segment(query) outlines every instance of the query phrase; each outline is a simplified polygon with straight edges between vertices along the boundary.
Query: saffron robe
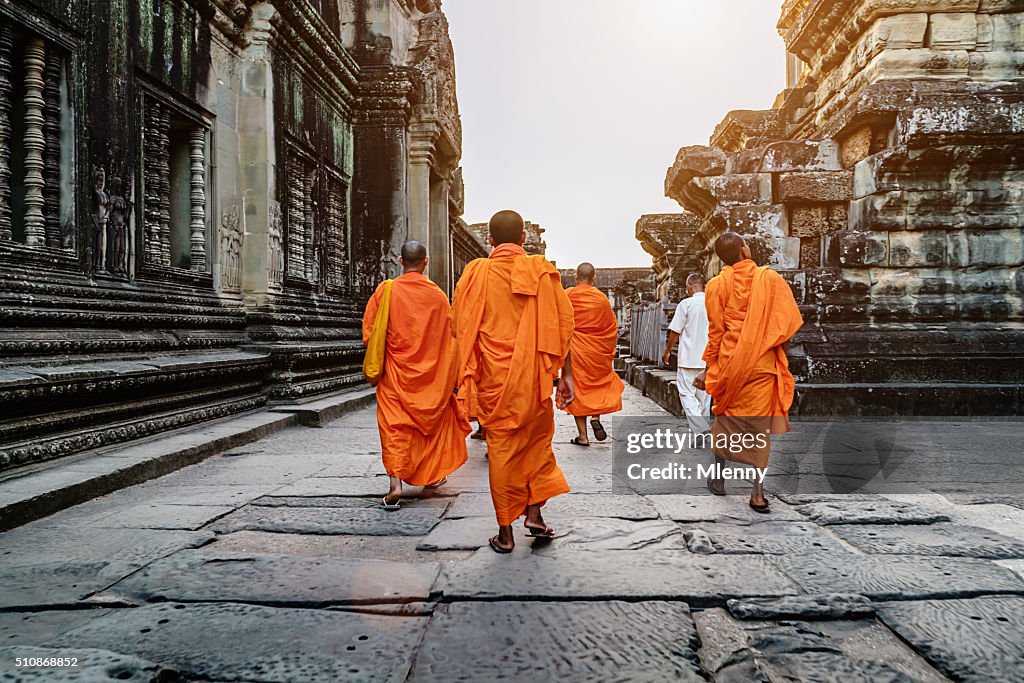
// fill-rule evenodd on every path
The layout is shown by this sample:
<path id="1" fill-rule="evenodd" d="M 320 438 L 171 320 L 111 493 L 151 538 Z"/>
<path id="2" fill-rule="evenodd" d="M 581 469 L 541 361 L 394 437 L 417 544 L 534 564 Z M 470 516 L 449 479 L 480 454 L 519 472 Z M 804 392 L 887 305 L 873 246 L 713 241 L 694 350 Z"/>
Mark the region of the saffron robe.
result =
<path id="1" fill-rule="evenodd" d="M 524 514 L 528 505 L 540 504 L 557 495 L 568 492 L 569 487 L 553 456 L 552 443 L 554 432 L 554 412 L 551 379 L 565 362 L 573 330 L 573 309 L 560 283 L 560 273 L 541 256 L 528 256 L 519 245 L 504 244 L 494 249 L 489 258 L 475 260 L 466 266 L 455 290 L 452 313 L 459 350 L 458 372 L 460 391 L 475 391 L 476 416 L 486 431 L 490 487 L 498 525 L 507 526 Z"/>
<path id="2" fill-rule="evenodd" d="M 803 321 L 790 287 L 778 273 L 767 267 L 757 267 L 752 260 L 747 259 L 726 267 L 706 285 L 705 303 L 709 322 L 708 341 L 703 358 L 707 364 L 706 388 L 714 400 L 713 411 L 718 418 L 713 428 L 715 454 L 722 458 L 763 468 L 767 466 L 770 449 L 770 433 L 786 433 L 791 429 L 787 414 L 793 402 L 795 384 L 783 345 L 802 327 Z M 722 439 L 730 440 L 733 447 L 721 447 Z"/>
<path id="3" fill-rule="evenodd" d="M 447 298 L 437 285 L 421 274 L 412 272 L 393 280 L 386 343 L 384 371 L 377 386 L 377 419 L 381 442 L 383 463 L 387 473 L 412 485 L 421 486 L 436 482 L 458 469 L 467 459 L 466 437 L 470 432 L 470 427 L 457 401 L 454 391 L 456 380 L 456 346 L 451 334 L 450 307 Z M 383 288 L 382 284 L 370 299 L 363 317 L 363 342 L 367 342 L 372 332 Z"/>
<path id="4" fill-rule="evenodd" d="M 613 369 L 613 360 L 617 353 L 618 321 L 605 294 L 589 284 L 583 283 L 566 291 L 574 312 L 574 331 L 570 346 L 575 386 L 575 401 L 566 407 L 566 412 L 574 416 L 599 416 L 621 411 L 624 385 Z"/>

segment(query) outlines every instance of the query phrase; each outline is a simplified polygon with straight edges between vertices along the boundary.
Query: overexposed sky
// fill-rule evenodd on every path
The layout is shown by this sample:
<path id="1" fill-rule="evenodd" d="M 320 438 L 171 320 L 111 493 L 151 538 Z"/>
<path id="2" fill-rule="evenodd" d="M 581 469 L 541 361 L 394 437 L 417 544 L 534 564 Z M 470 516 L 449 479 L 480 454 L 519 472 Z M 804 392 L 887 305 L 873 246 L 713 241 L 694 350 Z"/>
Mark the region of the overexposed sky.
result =
<path id="1" fill-rule="evenodd" d="M 443 0 L 455 48 L 459 99 L 464 131 L 463 163 L 466 187 L 466 221 L 485 222 L 495 211 L 511 207 L 547 229 L 548 257 L 567 268 L 587 259 L 599 267 L 647 266 L 651 261 L 633 237 L 635 223 L 641 214 L 682 211 L 663 191 L 664 174 L 681 146 L 706 143 L 714 127 L 730 109 L 767 109 L 785 85 L 784 46 L 775 29 L 782 0 Z"/>

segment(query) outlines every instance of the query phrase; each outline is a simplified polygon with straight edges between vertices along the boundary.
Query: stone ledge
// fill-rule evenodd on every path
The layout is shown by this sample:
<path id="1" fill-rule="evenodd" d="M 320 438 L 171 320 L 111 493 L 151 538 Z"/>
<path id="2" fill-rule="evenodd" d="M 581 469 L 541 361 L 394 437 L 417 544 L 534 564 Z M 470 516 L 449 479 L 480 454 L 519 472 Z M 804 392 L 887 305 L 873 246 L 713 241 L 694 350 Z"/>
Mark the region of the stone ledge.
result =
<path id="1" fill-rule="evenodd" d="M 306 404 L 283 406 L 162 434 L 158 437 L 124 447 L 87 452 L 55 461 L 44 467 L 34 467 L 31 471 L 11 472 L 0 482 L 0 531 L 5 531 L 114 491 L 151 480 L 199 462 L 222 452 L 254 441 L 297 424 L 318 425 L 370 404 L 375 398 L 372 389 L 341 394 Z"/>

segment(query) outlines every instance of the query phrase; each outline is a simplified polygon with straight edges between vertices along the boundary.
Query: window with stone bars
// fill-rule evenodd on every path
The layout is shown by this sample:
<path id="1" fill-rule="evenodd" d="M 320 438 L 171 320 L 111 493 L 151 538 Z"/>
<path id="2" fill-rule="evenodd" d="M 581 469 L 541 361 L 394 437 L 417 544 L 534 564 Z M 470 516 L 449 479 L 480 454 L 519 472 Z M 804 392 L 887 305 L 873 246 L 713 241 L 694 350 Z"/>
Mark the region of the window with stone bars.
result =
<path id="1" fill-rule="evenodd" d="M 201 273 L 209 273 L 210 255 L 208 196 L 210 126 L 197 116 L 154 94 L 143 95 L 142 148 L 143 165 L 142 180 L 142 244 L 145 263 L 150 266 L 181 269 Z"/>
<path id="2" fill-rule="evenodd" d="M 0 15 L 0 241 L 20 243 L 27 246 L 75 251 L 73 179 L 73 121 L 69 96 L 68 73 L 69 54 L 65 49 Z"/>

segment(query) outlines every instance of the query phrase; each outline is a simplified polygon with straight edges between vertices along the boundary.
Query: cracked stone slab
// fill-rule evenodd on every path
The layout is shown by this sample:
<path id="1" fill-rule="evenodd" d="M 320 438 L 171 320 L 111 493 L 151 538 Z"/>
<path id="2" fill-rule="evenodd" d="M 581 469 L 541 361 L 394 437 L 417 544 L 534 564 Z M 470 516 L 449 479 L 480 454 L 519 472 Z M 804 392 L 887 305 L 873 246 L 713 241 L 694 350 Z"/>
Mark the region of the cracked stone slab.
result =
<path id="1" fill-rule="evenodd" d="M 389 488 L 389 480 L 387 476 L 373 477 L 309 477 L 274 490 L 271 495 L 277 497 L 320 497 L 324 496 L 381 497 L 387 493 Z"/>
<path id="2" fill-rule="evenodd" d="M 387 603 L 422 601 L 430 597 L 440 567 L 435 563 L 408 563 L 337 557 L 302 557 L 231 552 L 208 552 L 200 550 L 182 552 L 152 564 L 109 589 L 104 595 L 108 597 L 128 597 L 145 601 L 212 602 L 246 602 L 267 604 L 316 606 L 334 604 Z"/>
<path id="3" fill-rule="evenodd" d="M 842 545 L 816 525 L 808 522 L 768 521 L 744 526 L 733 524 L 715 523 L 703 525 L 699 528 L 709 536 L 715 551 L 725 554 L 762 554 L 783 555 L 792 553 L 823 552 L 848 552 Z"/>
<path id="4" fill-rule="evenodd" d="M 26 612 L 0 612 L 0 643 L 6 646 L 22 645 L 27 646 L 37 646 L 75 628 L 80 627 L 96 619 L 109 614 L 110 609 L 97 609 L 53 610 Z"/>
<path id="5" fill-rule="evenodd" d="M 850 500 L 843 497 L 835 501 L 811 503 L 797 506 L 796 510 L 814 522 L 824 525 L 855 524 L 928 524 L 951 521 L 949 515 L 941 511 L 913 503 L 893 500 L 883 498 L 878 500 Z"/>
<path id="6" fill-rule="evenodd" d="M 836 525 L 831 529 L 845 541 L 868 553 L 906 555 L 971 557 L 991 559 L 1015 559 L 1024 558 L 1024 543 L 983 528 L 950 524 L 934 524 L 930 525 Z"/>
<path id="7" fill-rule="evenodd" d="M 411 681 L 560 680 L 659 680 L 704 681 L 695 663 L 696 634 L 687 606 L 678 602 L 603 602 L 510 602 L 454 603 L 439 609 L 431 620 L 416 659 Z"/>
<path id="8" fill-rule="evenodd" d="M 190 679 L 260 683 L 308 683 L 312 681 L 402 681 L 407 677 L 415 649 L 427 625 L 427 618 L 374 615 L 339 611 L 280 608 L 238 604 L 187 605 L 170 603 L 123 610 L 63 636 L 50 644 L 56 647 L 105 647 L 175 667 Z M 211 637 L 211 634 L 230 634 L 230 637 Z"/>
<path id="9" fill-rule="evenodd" d="M 761 619 L 799 618 L 804 619 L 831 619 L 872 616 L 875 612 L 874 604 L 865 596 L 854 594 L 827 594 L 823 595 L 802 595 L 773 598 L 749 598 L 729 600 L 726 606 L 733 617 L 744 620 Z"/>
<path id="10" fill-rule="evenodd" d="M 749 681 L 814 681 L 818 683 L 874 683 L 882 681 L 893 683 L 941 683 L 947 680 L 887 629 L 873 620 L 806 621 L 737 621 L 721 608 L 699 612 L 694 617 L 702 645 L 700 655 L 704 668 L 714 675 L 714 680 L 726 683 L 745 683 Z"/>
<path id="11" fill-rule="evenodd" d="M 99 648 L 89 649 L 78 647 L 73 649 L 21 646 L 0 647 L 0 680 L 21 683 L 38 681 L 46 683 L 58 683 L 62 681 L 86 681 L 93 683 L 124 681 L 131 683 L 169 683 L 179 680 L 178 672 L 153 662 L 129 655 L 120 654 Z M 74 667 L 16 667 L 16 658 L 72 658 L 76 660 Z"/>
<path id="12" fill-rule="evenodd" d="M 971 558 L 920 557 L 819 553 L 796 556 L 772 556 L 772 561 L 808 593 L 855 593 L 864 595 L 874 600 L 910 600 L 955 598 L 991 594 L 1024 592 L 1024 581 L 1013 572 L 990 561 Z"/>
<path id="13" fill-rule="evenodd" d="M 550 553 L 561 550 L 636 550 L 653 546 L 665 547 L 663 542 L 681 536 L 681 530 L 677 524 L 660 520 L 633 521 L 608 518 L 573 518 L 561 522 L 546 515 L 546 519 L 555 531 L 555 537 L 551 539 L 535 539 L 527 536 L 521 523 L 512 526 L 517 533 L 517 543 L 532 541 L 532 547 L 535 553 Z M 497 531 L 497 525 L 493 517 L 469 517 L 443 520 L 418 544 L 418 550 L 461 550 L 487 547 L 488 541 Z"/>
<path id="14" fill-rule="evenodd" d="M 30 566 L 47 563 L 104 562 L 120 562 L 138 567 L 182 549 L 198 547 L 212 540 L 214 535 L 205 531 L 190 531 L 135 529 L 52 528 L 31 524 L 0 534 L 0 569 L 15 566 Z"/>
<path id="15" fill-rule="evenodd" d="M 349 508 L 295 507 L 269 507 L 249 506 L 221 519 L 210 528 L 219 534 L 234 533 L 240 531 L 265 531 L 277 533 L 304 534 L 390 536 L 388 535 L 418 536 L 427 534 L 438 522 L 443 512 L 442 507 L 409 507 L 394 511 L 388 511 L 375 507 Z"/>
<path id="16" fill-rule="evenodd" d="M 555 556 L 539 555 L 520 548 L 510 555 L 498 555 L 486 547 L 469 558 L 446 568 L 439 583 L 446 600 L 617 599 L 683 600 L 696 605 L 717 604 L 731 598 L 796 594 L 800 589 L 761 556 L 753 556 L 739 563 L 734 557 L 693 555 L 685 550 L 629 553 L 610 551 L 580 552 L 562 552 Z"/>
<path id="17" fill-rule="evenodd" d="M 642 520 L 657 519 L 658 513 L 654 506 L 647 500 L 636 495 L 594 494 L 570 494 L 555 497 L 545 505 L 544 512 L 554 518 L 560 515 L 580 517 L 606 517 L 633 520 Z M 494 517 L 493 504 L 489 493 L 463 493 L 457 497 L 445 516 L 450 519 L 473 517 Z"/>
<path id="18" fill-rule="evenodd" d="M 804 521 L 802 517 L 791 508 L 777 500 L 771 500 L 771 513 L 766 515 L 755 512 L 748 506 L 748 496 L 725 496 L 673 494 L 674 495 L 651 495 L 647 497 L 655 506 L 663 518 L 681 522 L 719 522 L 739 524 L 759 523 L 769 521 Z"/>
<path id="19" fill-rule="evenodd" d="M 881 620 L 954 680 L 975 682 L 1024 680 L 1024 597 L 983 597 L 975 599 L 889 603 L 878 607 Z"/>
<path id="20" fill-rule="evenodd" d="M 145 504 L 133 506 L 105 515 L 94 521 L 89 525 L 98 528 L 130 528 L 198 530 L 210 522 L 233 511 L 235 507 L 227 506 L 173 505 L 165 504 Z"/>

